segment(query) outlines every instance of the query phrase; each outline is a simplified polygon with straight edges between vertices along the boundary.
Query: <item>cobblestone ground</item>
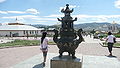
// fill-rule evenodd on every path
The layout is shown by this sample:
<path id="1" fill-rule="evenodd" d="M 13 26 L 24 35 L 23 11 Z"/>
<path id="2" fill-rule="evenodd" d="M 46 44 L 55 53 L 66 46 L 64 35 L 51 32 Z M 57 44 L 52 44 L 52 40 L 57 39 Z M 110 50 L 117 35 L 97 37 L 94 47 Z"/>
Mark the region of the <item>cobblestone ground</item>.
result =
<path id="1" fill-rule="evenodd" d="M 9 68 L 9 67 L 14 65 L 33 56 L 38 54 L 41 53 L 40 48 L 39 50 L 39 46 L 30 46 L 26 47 L 22 47 L 10 48 L 0 49 L 0 68 Z M 90 38 L 88 37 L 83 37 L 85 38 L 85 42 L 82 42 L 76 50 L 76 53 L 86 55 L 102 56 L 108 55 L 109 53 L 106 47 L 102 47 L 99 43 L 99 40 Z M 49 53 L 58 53 L 58 49 L 56 45 L 50 45 L 49 48 L 50 46 L 49 51 Z M 120 61 L 120 48 L 113 48 L 113 55 L 117 56 L 117 57 Z"/>

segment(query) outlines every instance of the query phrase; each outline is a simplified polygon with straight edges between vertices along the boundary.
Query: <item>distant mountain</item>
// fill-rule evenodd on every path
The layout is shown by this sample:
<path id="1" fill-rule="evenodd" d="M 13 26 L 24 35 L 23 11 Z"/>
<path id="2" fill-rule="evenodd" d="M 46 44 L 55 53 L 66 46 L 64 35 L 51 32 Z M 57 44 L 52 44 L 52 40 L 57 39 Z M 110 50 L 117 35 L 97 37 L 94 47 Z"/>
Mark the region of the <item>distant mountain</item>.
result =
<path id="1" fill-rule="evenodd" d="M 47 27 L 47 25 L 37 24 L 33 24 L 30 26 L 33 26 L 37 28 L 40 28 Z"/>
<path id="2" fill-rule="evenodd" d="M 51 25 L 51 26 L 38 24 L 33 24 L 35 25 L 30 25 L 35 27 L 38 28 L 43 28 L 47 29 L 52 28 L 59 29 L 61 25 Z"/>
<path id="3" fill-rule="evenodd" d="M 74 25 L 75 30 L 76 29 L 80 29 L 81 28 L 85 30 L 91 30 L 95 29 L 98 30 L 109 26 L 114 25 L 112 24 L 107 22 L 104 22 L 100 23 L 90 23 L 78 24 Z M 118 28 L 120 28 L 120 24 L 115 24 Z"/>
<path id="4" fill-rule="evenodd" d="M 90 23 L 78 24 L 74 24 L 74 28 L 76 29 L 80 29 L 81 28 L 85 30 L 94 30 L 92 29 L 99 30 L 105 28 L 109 26 L 114 25 L 112 24 L 107 22 L 103 22 L 101 23 Z M 54 25 L 48 26 L 46 25 L 37 24 L 33 25 L 30 25 L 38 28 L 46 27 L 49 28 L 54 28 L 58 29 L 62 26 L 60 25 Z M 120 28 L 120 24 L 114 24 L 119 28 Z"/>

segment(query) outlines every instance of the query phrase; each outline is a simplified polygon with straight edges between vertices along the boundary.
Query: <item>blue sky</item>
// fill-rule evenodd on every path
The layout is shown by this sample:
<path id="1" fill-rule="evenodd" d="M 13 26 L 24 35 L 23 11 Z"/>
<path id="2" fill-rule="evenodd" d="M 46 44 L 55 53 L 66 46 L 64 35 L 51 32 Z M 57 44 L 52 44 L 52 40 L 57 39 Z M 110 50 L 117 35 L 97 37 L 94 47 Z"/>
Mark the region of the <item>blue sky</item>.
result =
<path id="1" fill-rule="evenodd" d="M 73 23 L 78 24 L 84 23 L 99 22 L 97 23 L 103 22 L 107 22 L 112 23 L 114 21 L 119 24 L 120 24 L 120 0 L 0 0 L 0 23 L 4 24 L 9 23 L 14 23 L 16 18 L 18 18 L 19 22 L 26 24 L 40 24 L 49 25 L 60 24 L 59 20 L 58 22 L 57 19 L 58 18 L 65 16 L 60 12 L 61 9 L 65 7 L 66 4 L 69 4 L 71 9 L 74 8 L 74 12 L 71 15 L 73 18 L 76 17 L 79 19 L 75 22 Z"/>

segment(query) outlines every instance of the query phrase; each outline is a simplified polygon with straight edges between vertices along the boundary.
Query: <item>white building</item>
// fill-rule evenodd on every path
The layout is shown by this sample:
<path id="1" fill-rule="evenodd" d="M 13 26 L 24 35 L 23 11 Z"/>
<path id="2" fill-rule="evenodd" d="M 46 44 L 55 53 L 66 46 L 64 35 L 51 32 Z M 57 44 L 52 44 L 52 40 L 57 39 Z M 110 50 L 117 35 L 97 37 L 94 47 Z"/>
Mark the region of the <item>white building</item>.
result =
<path id="1" fill-rule="evenodd" d="M 11 36 L 9 37 L 16 36 L 28 36 L 37 35 L 41 35 L 41 29 L 39 29 L 35 27 L 27 25 L 22 25 L 24 24 L 20 25 L 19 23 L 17 26 L 15 22 L 15 25 L 1 25 L 0 28 L 0 36 Z"/>
<path id="2" fill-rule="evenodd" d="M 119 31 L 117 24 L 114 20 L 111 24 L 112 25 L 107 28 L 109 28 L 109 32 L 110 31 L 113 33 L 118 33 Z"/>

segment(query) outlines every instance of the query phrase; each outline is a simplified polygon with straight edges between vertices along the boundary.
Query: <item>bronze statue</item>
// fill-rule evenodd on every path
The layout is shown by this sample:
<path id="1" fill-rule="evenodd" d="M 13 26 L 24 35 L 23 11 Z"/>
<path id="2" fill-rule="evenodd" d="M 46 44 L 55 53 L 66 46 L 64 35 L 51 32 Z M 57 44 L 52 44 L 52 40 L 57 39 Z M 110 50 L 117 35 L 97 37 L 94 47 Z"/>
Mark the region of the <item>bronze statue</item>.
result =
<path id="1" fill-rule="evenodd" d="M 57 45 L 59 49 L 59 55 L 60 53 L 59 57 L 62 57 L 63 52 L 68 52 L 70 56 L 72 53 L 72 58 L 76 58 L 75 55 L 75 51 L 79 44 L 80 43 L 83 41 L 83 38 L 81 34 L 82 30 L 83 29 L 79 29 L 76 33 L 75 29 L 74 31 L 73 22 L 78 20 L 76 19 L 78 18 L 73 19 L 70 14 L 71 13 L 73 12 L 73 8 L 71 11 L 69 8 L 69 4 L 66 4 L 66 9 L 62 9 L 61 12 L 64 13 L 65 16 L 61 18 L 62 19 L 57 18 L 59 22 L 60 21 L 62 24 L 60 30 L 61 31 L 55 30 L 54 31 L 55 34 L 53 38 L 54 41 Z M 79 39 L 77 39 L 77 34 L 79 37 Z M 60 38 L 57 37 L 61 36 L 60 37 Z"/>

